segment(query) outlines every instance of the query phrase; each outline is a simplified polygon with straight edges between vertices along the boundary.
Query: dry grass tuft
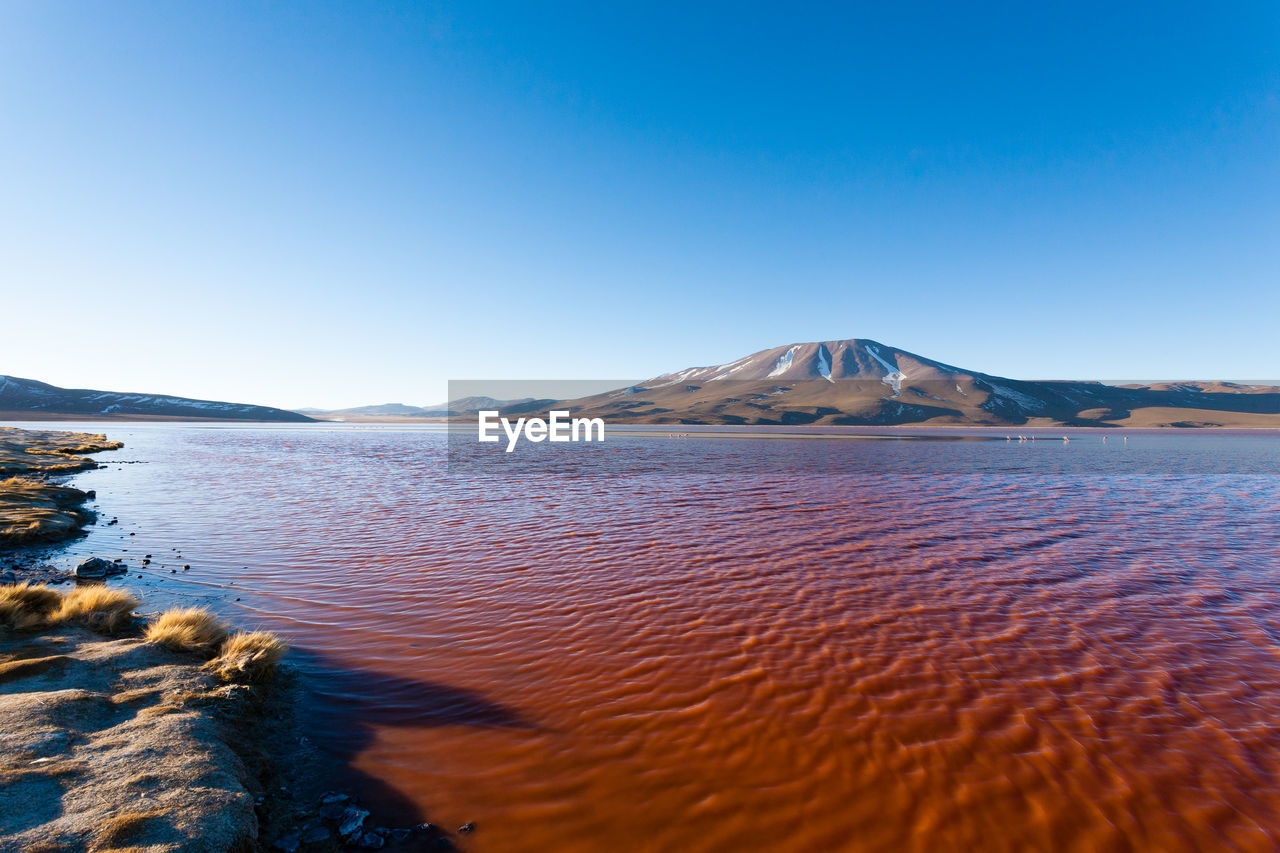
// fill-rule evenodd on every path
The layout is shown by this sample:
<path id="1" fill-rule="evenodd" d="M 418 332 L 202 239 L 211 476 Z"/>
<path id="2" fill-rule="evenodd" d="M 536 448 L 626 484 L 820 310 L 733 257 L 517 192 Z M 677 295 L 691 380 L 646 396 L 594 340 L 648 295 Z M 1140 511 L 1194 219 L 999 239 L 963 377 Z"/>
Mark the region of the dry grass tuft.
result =
<path id="1" fill-rule="evenodd" d="M 95 834 L 93 850 L 98 851 L 117 847 L 122 843 L 138 840 L 147 833 L 148 825 L 161 815 L 161 812 L 131 812 L 108 819 L 100 826 Z"/>
<path id="2" fill-rule="evenodd" d="M 133 622 L 133 610 L 139 606 L 139 599 L 126 592 L 96 585 L 76 588 L 62 597 L 61 606 L 52 614 L 55 621 L 73 621 L 99 632 L 114 635 L 119 633 Z"/>
<path id="3" fill-rule="evenodd" d="M 165 611 L 146 628 L 145 637 L 148 642 L 156 643 L 172 650 L 212 655 L 227 637 L 227 627 L 212 614 L 203 608 L 187 608 Z"/>
<path id="4" fill-rule="evenodd" d="M 287 647 L 279 638 L 268 632 L 256 631 L 252 632 L 238 632 L 224 643 L 217 657 L 204 666 L 224 681 L 257 682 L 266 680 L 274 674 L 276 665 L 284 655 Z"/>
<path id="5" fill-rule="evenodd" d="M 61 602 L 61 594 L 45 585 L 34 585 L 24 582 L 19 584 L 0 586 L 0 626 L 16 630 L 31 630 L 42 626 Z"/>
<path id="6" fill-rule="evenodd" d="M 49 656 L 8 661 L 0 663 L 0 684 L 19 679 L 43 674 L 51 669 L 67 663 L 71 659 L 64 655 Z"/>
<path id="7" fill-rule="evenodd" d="M 21 764 L 6 763 L 0 765 L 0 786 L 14 785 L 29 777 L 42 777 L 50 779 L 59 779 L 83 773 L 86 769 L 85 762 L 78 759 L 59 759 L 54 761 L 38 764 L 32 764 L 25 761 Z M 24 853 L 38 848 L 23 847 Z M 58 846 L 56 850 L 65 852 L 66 846 Z"/>

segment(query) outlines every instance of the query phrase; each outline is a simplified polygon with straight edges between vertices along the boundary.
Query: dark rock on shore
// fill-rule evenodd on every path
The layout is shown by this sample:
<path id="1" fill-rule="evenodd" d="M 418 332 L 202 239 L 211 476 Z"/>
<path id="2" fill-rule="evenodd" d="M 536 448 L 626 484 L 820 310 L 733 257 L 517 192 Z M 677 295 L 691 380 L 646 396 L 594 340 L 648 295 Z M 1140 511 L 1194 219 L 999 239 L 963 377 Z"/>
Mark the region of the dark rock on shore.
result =
<path id="1" fill-rule="evenodd" d="M 20 583 L 45 584 L 57 585 L 68 582 L 74 578 L 73 573 L 48 564 L 30 565 L 15 563 L 0 576 L 0 584 Z"/>
<path id="2" fill-rule="evenodd" d="M 345 809 L 339 820 L 338 833 L 345 838 L 356 836 L 362 831 L 364 821 L 371 812 L 367 810 L 351 806 Z"/>
<path id="3" fill-rule="evenodd" d="M 283 851 L 283 853 L 295 853 L 298 849 L 301 843 L 301 832 L 295 831 L 278 837 L 272 846 L 276 850 Z"/>
<path id="4" fill-rule="evenodd" d="M 429 823 L 421 823 L 412 828 L 371 827 L 366 824 L 371 813 L 346 792 L 326 791 L 313 801 L 314 805 L 309 807 L 295 801 L 292 814 L 293 826 L 285 825 L 270 847 L 283 853 L 293 853 L 297 851 L 376 850 L 385 848 L 454 850 L 454 846 L 438 827 Z"/>
<path id="5" fill-rule="evenodd" d="M 126 570 L 118 564 L 98 557 L 92 557 L 82 561 L 76 566 L 75 573 L 76 578 L 93 579 L 104 579 L 109 575 L 122 573 Z"/>
<path id="6" fill-rule="evenodd" d="M 330 830 L 326 827 L 322 825 L 315 825 L 305 830 L 300 837 L 303 844 L 311 844 L 329 840 L 331 836 Z"/>

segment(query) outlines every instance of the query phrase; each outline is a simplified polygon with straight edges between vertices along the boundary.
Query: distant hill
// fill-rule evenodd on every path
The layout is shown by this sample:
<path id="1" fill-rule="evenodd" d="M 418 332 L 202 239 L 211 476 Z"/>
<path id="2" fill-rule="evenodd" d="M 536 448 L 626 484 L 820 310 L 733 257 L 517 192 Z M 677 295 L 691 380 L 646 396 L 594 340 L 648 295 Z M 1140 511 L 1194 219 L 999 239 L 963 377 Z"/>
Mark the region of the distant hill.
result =
<path id="1" fill-rule="evenodd" d="M 270 407 L 151 394 L 109 392 L 89 389 L 66 389 L 29 379 L 0 375 L 0 417 L 10 419 L 97 418 L 116 419 L 202 419 L 298 422 L 305 422 L 313 419 L 303 414 Z"/>
<path id="2" fill-rule="evenodd" d="M 1012 425 L 1132 426 L 1137 427 L 1257 426 L 1280 427 L 1280 387 L 1217 382 L 1114 386 L 1096 382 L 1012 380 L 947 364 L 865 338 L 786 345 L 760 351 L 726 364 L 686 368 L 633 386 L 557 404 L 581 416 L 600 417 L 614 422 L 691 424 Z"/>
<path id="3" fill-rule="evenodd" d="M 545 411 L 546 406 L 556 401 L 548 399 L 522 398 L 510 400 L 501 400 L 483 396 L 461 398 L 433 406 L 419 407 L 398 403 L 392 403 L 333 410 L 307 409 L 301 411 L 320 419 L 333 420 L 350 420 L 393 421 L 397 419 L 436 420 L 472 415 L 481 410 L 497 410 L 505 414 L 514 414 L 527 411 Z"/>
<path id="4" fill-rule="evenodd" d="M 307 414 L 325 418 L 329 418 L 333 416 L 376 416 L 399 417 L 428 417 L 426 408 L 397 403 L 384 404 L 348 408 L 336 410 L 312 409 L 298 410 Z"/>

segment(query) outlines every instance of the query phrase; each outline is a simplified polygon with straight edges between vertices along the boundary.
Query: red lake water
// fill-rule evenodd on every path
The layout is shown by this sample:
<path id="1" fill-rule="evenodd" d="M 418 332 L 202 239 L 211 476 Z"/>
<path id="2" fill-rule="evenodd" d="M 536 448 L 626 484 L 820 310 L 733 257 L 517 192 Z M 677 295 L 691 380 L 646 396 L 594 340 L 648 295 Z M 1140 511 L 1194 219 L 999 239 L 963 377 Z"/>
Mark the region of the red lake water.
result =
<path id="1" fill-rule="evenodd" d="M 98 458 L 110 467 L 77 477 L 119 526 L 97 526 L 60 558 L 156 555 L 159 563 L 132 569 L 147 601 L 210 603 L 240 625 L 273 629 L 289 639 L 306 679 L 310 736 L 365 778 L 365 799 L 387 822 L 419 815 L 447 827 L 476 822 L 459 846 L 480 853 L 523 851 L 1151 850 L 1276 849 L 1280 839 L 1280 437 L 1273 433 L 1110 433 L 1055 433 L 1037 440 L 900 440 L 614 437 L 594 449 L 558 446 L 525 463 L 478 464 L 463 451 L 450 460 L 440 431 L 378 428 L 270 428 L 96 424 L 127 448 Z M 193 570 L 171 576 L 164 560 L 177 553 Z"/>

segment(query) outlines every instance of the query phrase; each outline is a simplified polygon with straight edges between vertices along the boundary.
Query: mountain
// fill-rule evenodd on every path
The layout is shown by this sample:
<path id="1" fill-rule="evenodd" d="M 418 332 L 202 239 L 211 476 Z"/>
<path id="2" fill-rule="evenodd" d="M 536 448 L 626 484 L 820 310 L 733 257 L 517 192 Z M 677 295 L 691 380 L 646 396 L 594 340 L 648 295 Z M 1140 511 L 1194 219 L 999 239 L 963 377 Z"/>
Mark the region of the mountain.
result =
<path id="1" fill-rule="evenodd" d="M 450 401 L 432 410 L 432 417 L 444 417 L 474 414 L 482 410 L 497 410 L 503 415 L 515 415 L 531 412 L 545 412 L 548 406 L 555 404 L 556 400 L 527 397 L 505 400 L 500 400 L 486 396 L 471 396 Z"/>
<path id="2" fill-rule="evenodd" d="M 1177 426 L 1280 426 L 1280 388 L 1219 383 L 1168 383 L 1119 387 L 1096 382 L 1013 380 L 950 365 L 866 338 L 785 345 L 757 352 L 726 364 L 689 368 L 628 387 L 559 404 L 579 415 L 629 423 L 898 425 L 903 424 L 964 425 Z"/>
<path id="3" fill-rule="evenodd" d="M 349 420 L 394 421 L 398 419 L 442 419 L 472 415 L 481 410 L 497 410 L 505 414 L 514 414 L 530 411 L 545 411 L 547 406 L 556 401 L 548 399 L 522 398 L 510 400 L 500 400 L 485 396 L 474 396 L 441 403 L 433 406 L 419 407 L 398 403 L 392 403 L 333 410 L 307 409 L 298 411 L 326 420 Z"/>
<path id="4" fill-rule="evenodd" d="M 388 403 L 377 405 L 362 406 L 335 410 L 311 409 L 297 410 L 303 413 L 329 419 L 337 417 L 365 416 L 376 417 L 428 417 L 427 409 L 399 403 Z"/>
<path id="5" fill-rule="evenodd" d="M 0 417 L 12 419 L 39 419 L 55 417 L 109 418 L 113 419 L 142 418 L 228 419 L 239 420 L 303 422 L 313 420 L 306 415 L 269 407 L 150 394 L 108 392 L 85 389 L 66 389 L 29 379 L 0 375 Z"/>

